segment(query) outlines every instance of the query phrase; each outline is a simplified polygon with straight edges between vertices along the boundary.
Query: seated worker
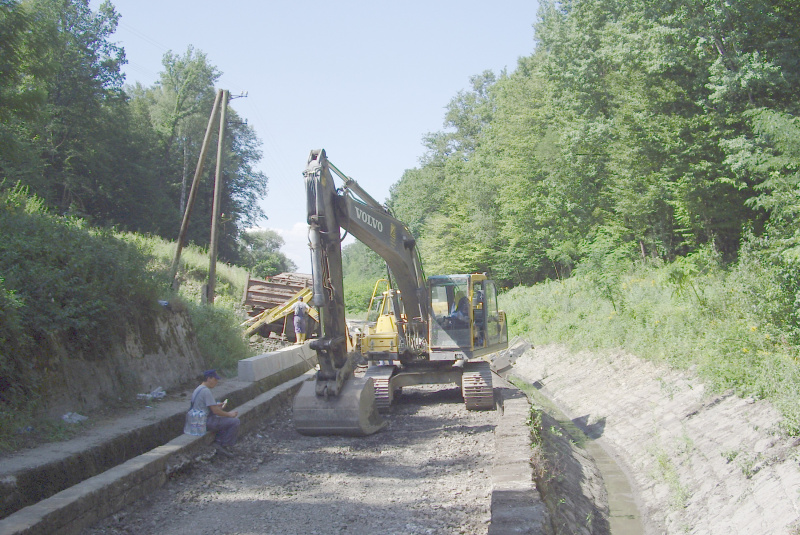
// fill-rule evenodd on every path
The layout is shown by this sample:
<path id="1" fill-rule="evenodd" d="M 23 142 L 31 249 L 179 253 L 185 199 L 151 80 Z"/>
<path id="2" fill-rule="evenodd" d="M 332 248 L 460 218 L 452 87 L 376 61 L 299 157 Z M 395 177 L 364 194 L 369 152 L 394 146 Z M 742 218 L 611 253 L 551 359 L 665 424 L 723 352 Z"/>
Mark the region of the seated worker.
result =
<path id="1" fill-rule="evenodd" d="M 204 381 L 195 390 L 192 397 L 194 407 L 201 408 L 208 411 L 207 430 L 217 432 L 213 445 L 218 452 L 228 457 L 234 457 L 228 448 L 234 445 L 236 441 L 240 424 L 237 411 L 225 411 L 224 407 L 227 402 L 217 403 L 211 390 L 217 386 L 220 378 L 215 370 L 204 371 Z"/>
<path id="2" fill-rule="evenodd" d="M 461 328 L 467 327 L 469 324 L 469 310 L 470 304 L 468 298 L 462 294 L 462 296 L 458 299 L 457 304 L 450 317 L 453 322 L 453 326 Z"/>

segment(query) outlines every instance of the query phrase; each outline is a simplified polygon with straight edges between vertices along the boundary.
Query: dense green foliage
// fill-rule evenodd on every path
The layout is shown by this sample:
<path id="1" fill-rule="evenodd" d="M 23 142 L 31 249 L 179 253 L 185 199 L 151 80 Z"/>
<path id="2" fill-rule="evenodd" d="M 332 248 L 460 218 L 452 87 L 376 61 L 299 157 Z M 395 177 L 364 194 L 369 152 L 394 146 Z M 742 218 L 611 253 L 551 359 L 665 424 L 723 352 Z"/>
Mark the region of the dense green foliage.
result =
<path id="1" fill-rule="evenodd" d="M 579 269 L 570 279 L 549 281 L 530 287 L 517 287 L 501 296 L 501 304 L 510 319 L 511 333 L 524 335 L 538 344 L 561 343 L 574 349 L 613 350 L 620 348 L 641 357 L 682 369 L 693 368 L 712 392 L 732 390 L 744 397 L 764 398 L 773 401 L 786 417 L 786 430 L 795 434 L 800 433 L 800 373 L 796 326 L 787 325 L 786 319 L 797 307 L 778 273 L 748 246 L 743 250 L 738 263 L 726 270 L 719 265 L 719 257 L 706 248 L 678 262 L 668 264 L 650 263 L 603 274 L 606 285 L 598 285 L 597 269 Z"/>
<path id="2" fill-rule="evenodd" d="M 0 450 L 11 449 L 29 439 L 60 439 L 66 430 L 61 423 L 36 419 L 44 387 L 42 375 L 59 371 L 60 361 L 55 355 L 64 350 L 87 359 L 102 359 L 108 349 L 124 337 L 125 319 L 151 314 L 160 309 L 159 299 L 169 301 L 172 310 L 188 310 L 197 335 L 198 347 L 207 366 L 235 372 L 237 361 L 253 355 L 242 335 L 240 299 L 247 273 L 244 269 L 218 263 L 215 307 L 201 305 L 201 287 L 208 279 L 209 254 L 193 246 L 184 249 L 179 276 L 182 283 L 179 294 L 171 293 L 169 276 L 175 245 L 160 238 L 93 228 L 81 219 L 48 214 L 43 201 L 18 186 L 0 193 L 0 370 Z M 34 419 L 36 432 L 20 434 L 16 431 L 27 427 Z"/>
<path id="3" fill-rule="evenodd" d="M 516 71 L 495 76 L 487 72 L 473 78 L 471 89 L 456 96 L 449 104 L 445 120 L 447 130 L 426 137 L 427 153 L 420 168 L 408 171 L 392 190 L 391 207 L 418 237 L 428 272 L 492 271 L 513 286 L 568 275 L 575 266 L 603 250 L 628 257 L 671 260 L 709 245 L 728 262 L 736 259 L 743 227 L 750 226 L 758 235 L 767 230 L 785 246 L 796 246 L 797 230 L 792 224 L 798 205 L 798 90 L 800 86 L 800 12 L 792 2 L 761 0 L 726 3 L 707 0 L 671 1 L 574 0 L 561 2 L 541 1 L 540 19 L 535 24 L 536 51 L 520 59 Z"/>
<path id="4" fill-rule="evenodd" d="M 152 276 L 158 283 L 162 298 L 169 301 L 172 307 L 179 310 L 185 307 L 191 318 L 199 349 L 208 367 L 220 369 L 235 375 L 239 360 L 252 356 L 252 352 L 239 324 L 246 315 L 241 305 L 241 300 L 248 271 L 238 266 L 217 262 L 214 306 L 203 305 L 203 285 L 208 282 L 209 266 L 210 261 L 208 251 L 192 245 L 182 250 L 180 266 L 177 275 L 180 285 L 178 294 L 171 293 L 169 275 L 176 244 L 158 237 L 129 233 L 116 235 L 119 239 L 135 245 L 141 250 L 147 252 L 148 261 L 146 276 Z"/>
<path id="5" fill-rule="evenodd" d="M 695 367 L 712 388 L 772 399 L 781 407 L 793 432 L 800 430 L 800 378 L 796 361 L 800 344 L 800 127 L 800 11 L 795 3 L 779 0 L 716 1 L 542 0 L 539 19 L 534 23 L 536 47 L 532 55 L 520 58 L 516 70 L 496 77 L 490 71 L 472 78 L 472 88 L 455 96 L 447 107 L 445 130 L 425 137 L 427 152 L 419 168 L 408 170 L 391 191 L 390 206 L 417 236 L 427 273 L 489 271 L 513 290 L 503 296 L 514 333 L 528 335 L 537 344 L 555 341 L 581 348 L 620 348 L 679 367 Z"/>
<path id="6" fill-rule="evenodd" d="M 149 257 L 136 246 L 117 239 L 109 232 L 90 229 L 79 219 L 48 216 L 43 210 L 41 200 L 27 196 L 24 190 L 18 187 L 0 194 L 0 272 L 3 278 L 1 296 L 8 306 L 0 316 L 0 369 L 3 373 L 0 389 L 0 401 L 18 400 L 19 396 L 36 397 L 37 370 L 47 366 L 52 341 L 63 344 L 68 351 L 90 355 L 99 354 L 114 340 L 118 338 L 120 325 L 117 319 L 131 310 L 144 311 L 157 305 L 157 283 L 148 274 Z"/>
<path id="7" fill-rule="evenodd" d="M 0 4 L 0 189 L 22 183 L 56 213 L 77 215 L 91 224 L 176 238 L 217 89 L 213 86 L 221 75 L 204 54 L 189 46 L 184 54 L 165 53 L 160 79 L 153 87 L 125 86 L 121 66 L 126 62 L 124 50 L 112 40 L 120 17 L 110 2 L 103 2 L 96 13 L 90 10 L 88 0 L 3 0 Z M 234 262 L 239 251 L 236 240 L 241 229 L 251 226 L 263 215 L 256 202 L 266 194 L 267 178 L 252 167 L 261 157 L 255 132 L 229 108 L 224 153 L 224 187 L 221 210 L 224 215 L 219 248 L 220 258 Z M 188 240 L 201 245 L 209 244 L 215 149 L 210 151 L 190 221 Z M 218 128 L 214 125 L 211 143 L 216 145 Z"/>
<path id="8" fill-rule="evenodd" d="M 254 230 L 243 232 L 240 237 L 240 245 L 237 264 L 246 269 L 256 278 L 267 278 L 281 273 L 296 271 L 297 265 L 279 250 L 285 243 L 283 238 L 274 230 L 268 229 L 264 230 Z"/>
<path id="9" fill-rule="evenodd" d="M 220 74 L 203 53 L 189 46 L 184 54 L 166 53 L 159 81 L 153 87 L 125 86 L 121 68 L 125 61 L 124 50 L 112 40 L 120 17 L 108 1 L 93 13 L 87 0 L 0 0 L 0 403 L 0 448 L 12 447 L 28 435 L 18 435 L 40 408 L 41 376 L 58 368 L 57 352 L 63 350 L 102 359 L 106 348 L 119 341 L 124 326 L 118 318 L 148 314 L 162 298 L 188 310 L 198 329 L 198 345 L 208 366 L 231 369 L 237 360 L 251 356 L 247 342 L 242 338 L 237 311 L 246 272 L 220 264 L 217 269 L 217 300 L 213 308 L 199 306 L 200 287 L 208 275 L 208 257 L 194 247 L 183 249 L 180 295 L 170 294 L 168 276 L 175 245 L 158 238 L 132 234 L 138 232 L 173 239 L 177 236 L 215 96 Z M 263 216 L 256 202 L 266 194 L 267 177 L 253 168 L 261 157 L 255 133 L 229 107 L 225 139 L 219 253 L 221 261 L 238 261 L 240 253 L 263 261 L 266 254 L 286 260 L 276 249 L 251 254 L 239 233 Z M 208 245 L 218 125 L 212 124 L 211 150 L 199 186 L 187 235 L 189 242 Z M 39 421 L 36 432 L 61 437 L 60 425 Z"/>
<path id="10" fill-rule="evenodd" d="M 374 252 L 361 242 L 356 241 L 342 248 L 342 258 L 344 278 L 345 305 L 348 316 L 355 318 L 366 314 L 376 281 L 387 277 L 387 272 L 384 261 Z"/>

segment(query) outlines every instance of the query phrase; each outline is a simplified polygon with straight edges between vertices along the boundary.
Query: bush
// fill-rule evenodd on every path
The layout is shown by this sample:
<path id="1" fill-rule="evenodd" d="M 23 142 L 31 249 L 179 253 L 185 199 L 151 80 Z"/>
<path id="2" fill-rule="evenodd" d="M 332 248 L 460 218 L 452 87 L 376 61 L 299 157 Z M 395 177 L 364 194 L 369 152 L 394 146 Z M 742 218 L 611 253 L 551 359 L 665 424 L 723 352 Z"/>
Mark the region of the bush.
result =
<path id="1" fill-rule="evenodd" d="M 203 305 L 202 288 L 208 281 L 209 260 L 207 251 L 193 245 L 186 246 L 182 251 L 177 277 L 180 282 L 178 295 L 169 295 L 172 291 L 169 277 L 176 246 L 175 242 L 169 242 L 159 237 L 125 233 L 121 238 L 151 252 L 148 270 L 161 285 L 162 292 L 172 302 L 181 302 L 190 315 L 200 351 L 208 367 L 222 369 L 234 374 L 238 360 L 252 356 L 252 352 L 243 336 L 243 330 L 239 325 L 246 315 L 240 303 L 248 273 L 245 269 L 218 262 L 216 268 L 215 298 L 213 306 Z"/>
<path id="2" fill-rule="evenodd" d="M 768 261 L 765 250 L 743 247 L 739 262 L 729 267 L 721 266 L 712 250 L 703 250 L 670 264 L 629 263 L 627 270 L 608 270 L 599 289 L 597 271 L 576 269 L 575 276 L 563 281 L 550 281 L 531 287 L 519 287 L 501 295 L 501 304 L 508 314 L 511 335 L 524 335 L 537 344 L 563 343 L 575 350 L 621 348 L 646 359 L 663 362 L 676 368 L 693 368 L 713 391 L 735 390 L 739 395 L 772 400 L 784 412 L 787 427 L 795 432 L 800 431 L 800 370 L 798 366 L 797 328 L 793 316 L 796 311 L 796 288 L 786 282 L 784 263 Z"/>
<path id="3" fill-rule="evenodd" d="M 208 306 L 190 302 L 188 306 L 200 350 L 208 367 L 223 370 L 230 375 L 235 375 L 239 360 L 252 356 L 252 352 L 243 336 L 243 331 L 239 326 L 241 319 L 232 308 L 223 306 Z"/>
<path id="4" fill-rule="evenodd" d="M 4 305 L 0 311 L 0 337 L 4 340 L 0 368 L 6 375 L 3 380 L 9 384 L 0 393 L 7 400 L 35 397 L 37 379 L 34 373 L 41 356 L 46 356 L 52 343 L 64 344 L 68 350 L 90 355 L 99 354 L 118 336 L 120 328 L 119 318 L 131 312 L 157 306 L 157 284 L 147 271 L 148 255 L 135 245 L 119 240 L 109 231 L 88 229 L 80 219 L 51 216 L 43 210 L 41 201 L 31 196 L 22 188 L 15 187 L 0 194 L 0 273 L 3 279 L 0 297 Z"/>

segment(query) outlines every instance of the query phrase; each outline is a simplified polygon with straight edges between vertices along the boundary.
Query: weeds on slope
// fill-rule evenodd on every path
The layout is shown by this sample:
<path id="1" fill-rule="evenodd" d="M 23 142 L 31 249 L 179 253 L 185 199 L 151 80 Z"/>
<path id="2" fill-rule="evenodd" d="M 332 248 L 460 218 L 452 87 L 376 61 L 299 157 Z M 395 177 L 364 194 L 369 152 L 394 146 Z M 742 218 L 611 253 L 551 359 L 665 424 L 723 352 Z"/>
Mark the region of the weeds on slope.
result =
<path id="1" fill-rule="evenodd" d="M 511 334 L 523 334 L 539 344 L 555 342 L 566 344 L 574 350 L 622 348 L 645 359 L 662 362 L 677 368 L 692 369 L 715 391 L 734 390 L 738 395 L 770 400 L 782 411 L 788 433 L 800 435 L 800 373 L 797 316 L 797 291 L 784 268 L 766 262 L 764 252 L 744 247 L 736 265 L 724 267 L 709 249 L 669 264 L 659 262 L 628 264 L 622 269 L 604 271 L 602 284 L 598 283 L 597 273 L 578 268 L 570 279 L 545 282 L 532 287 L 519 287 L 501 295 L 501 304 L 508 314 Z"/>
<path id="2" fill-rule="evenodd" d="M 80 219 L 49 214 L 40 200 L 19 186 L 5 191 L 0 196 L 0 451 L 12 450 L 28 443 L 68 438 L 75 428 L 39 417 L 45 385 L 44 376 L 61 373 L 57 348 L 99 359 L 104 358 L 106 348 L 122 335 L 120 318 L 159 309 L 158 300 L 170 301 L 173 306 L 189 312 L 197 334 L 199 348 L 208 367 L 234 370 L 237 361 L 253 355 L 240 329 L 239 301 L 247 274 L 243 269 L 218 263 L 215 307 L 200 305 L 200 289 L 208 276 L 208 255 L 201 249 L 191 246 L 184 249 L 179 273 L 182 283 L 179 294 L 172 293 L 169 274 L 176 245 L 159 238 L 92 228 Z"/>
<path id="3" fill-rule="evenodd" d="M 160 282 L 163 298 L 175 302 L 190 314 L 200 350 L 208 367 L 221 369 L 234 374 L 239 360 L 253 356 L 247 340 L 242 336 L 243 332 L 239 325 L 245 317 L 240 303 L 248 273 L 244 268 L 219 262 L 216 266 L 216 277 L 214 306 L 207 306 L 202 303 L 202 287 L 208 280 L 209 259 L 207 251 L 191 244 L 183 249 L 177 275 L 180 285 L 177 295 L 172 293 L 169 277 L 176 244 L 158 237 L 129 233 L 118 235 L 121 239 L 136 244 L 140 249 L 148 251 L 150 261 L 148 268 Z"/>

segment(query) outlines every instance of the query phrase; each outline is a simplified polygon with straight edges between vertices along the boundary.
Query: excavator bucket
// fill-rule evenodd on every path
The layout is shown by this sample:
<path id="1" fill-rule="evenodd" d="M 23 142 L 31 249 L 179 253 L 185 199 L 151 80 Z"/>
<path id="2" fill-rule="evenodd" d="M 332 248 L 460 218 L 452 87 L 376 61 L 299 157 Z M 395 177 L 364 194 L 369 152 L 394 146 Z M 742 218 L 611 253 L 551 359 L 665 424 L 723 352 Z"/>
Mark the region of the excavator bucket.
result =
<path id="1" fill-rule="evenodd" d="M 379 415 L 376 404 L 372 378 L 350 378 L 345 384 L 338 396 L 323 397 L 316 394 L 316 384 L 313 380 L 304 382 L 293 400 L 293 416 L 295 429 L 303 435 L 331 435 L 366 436 L 375 433 L 387 424 Z"/>

